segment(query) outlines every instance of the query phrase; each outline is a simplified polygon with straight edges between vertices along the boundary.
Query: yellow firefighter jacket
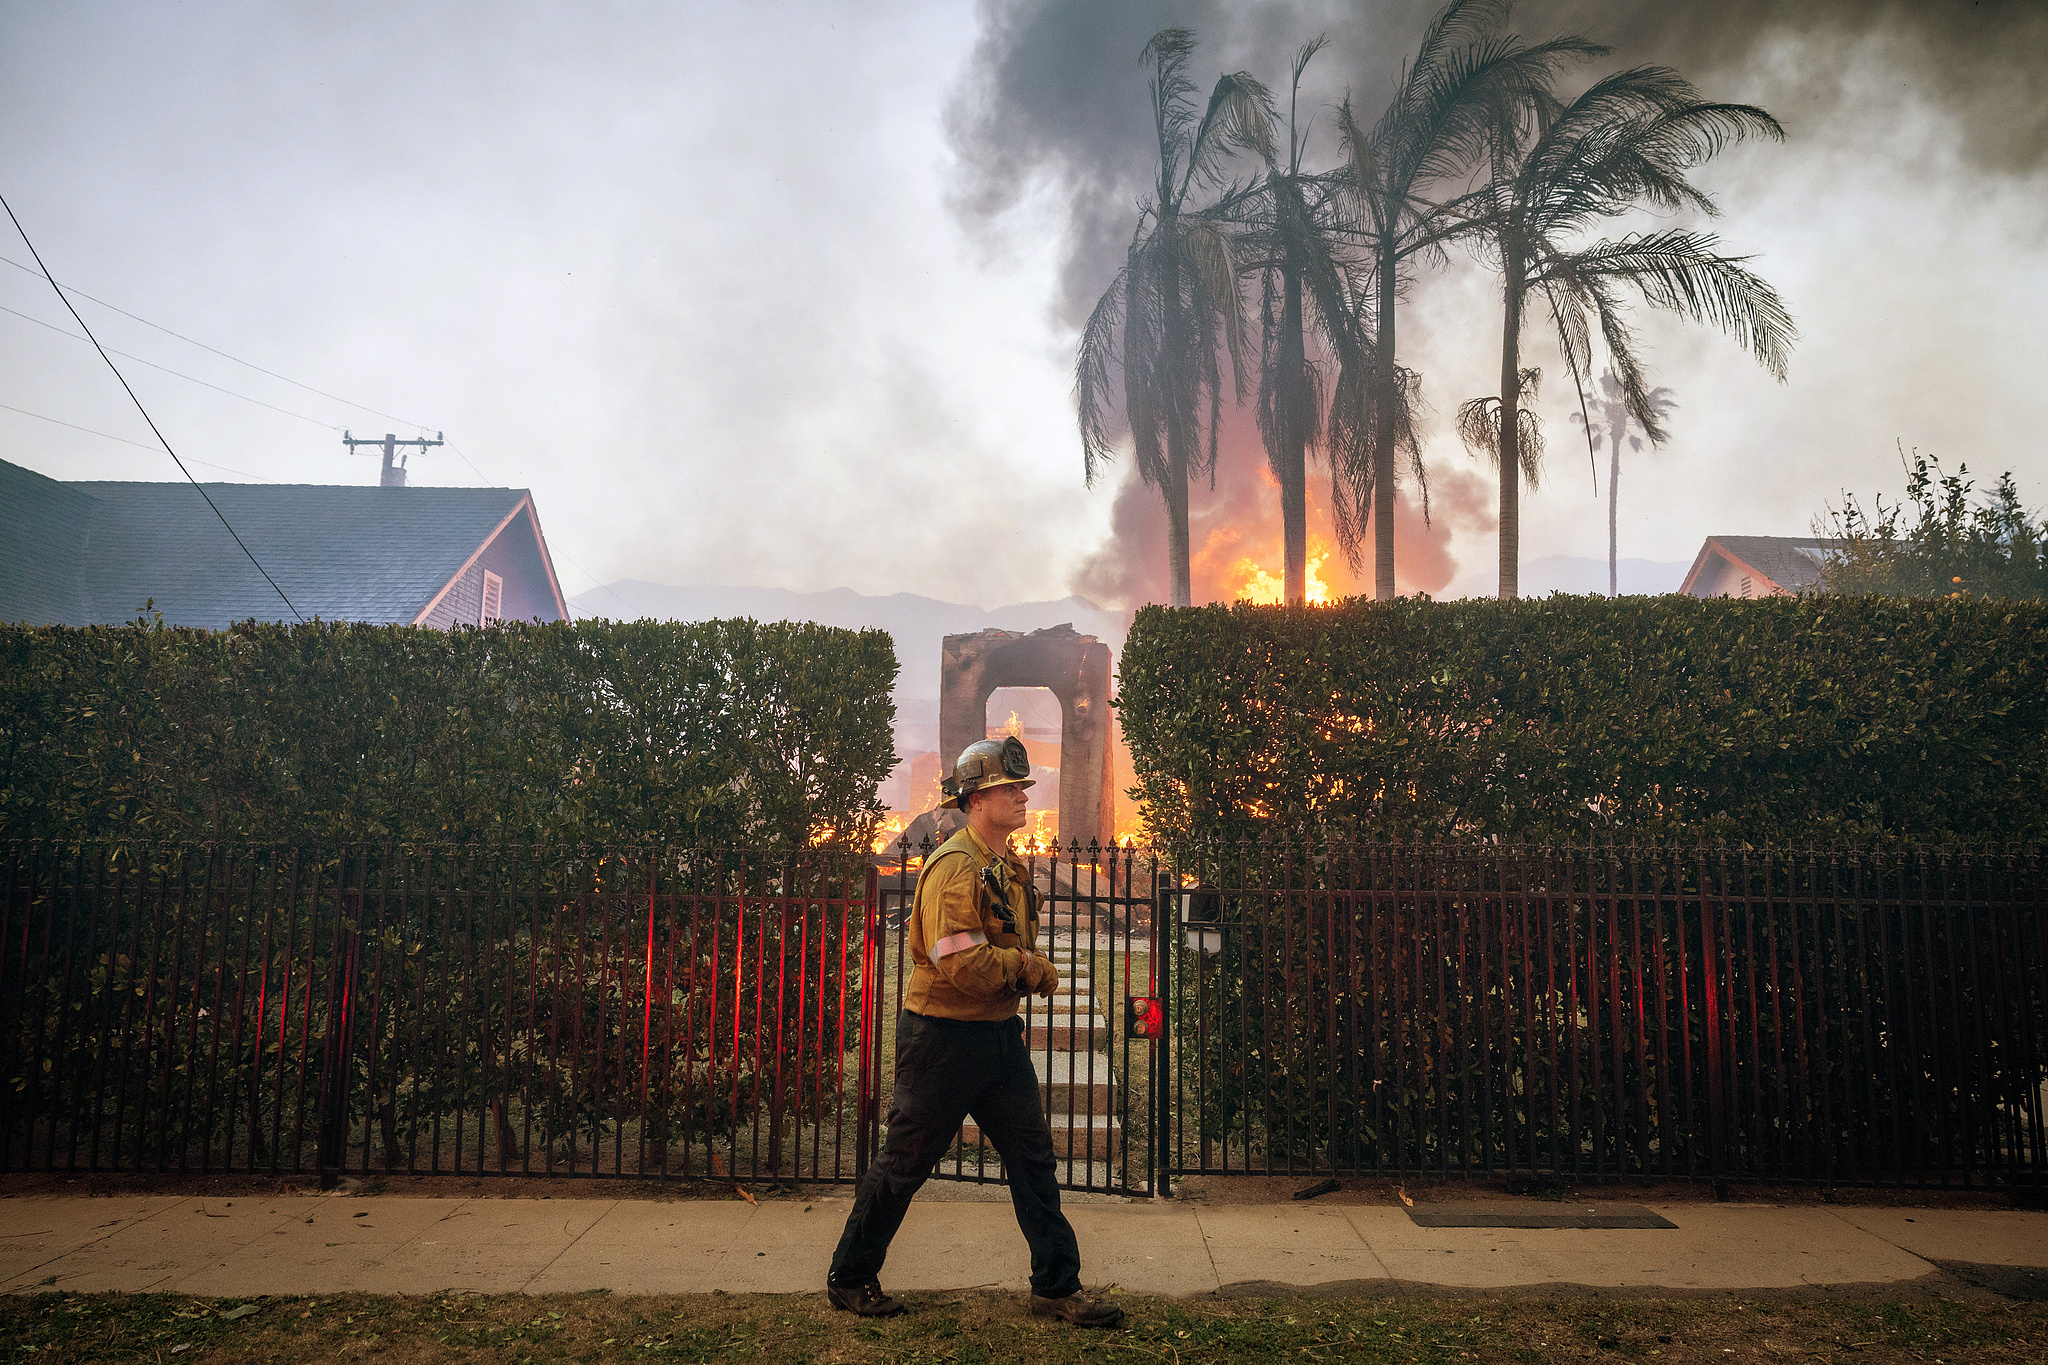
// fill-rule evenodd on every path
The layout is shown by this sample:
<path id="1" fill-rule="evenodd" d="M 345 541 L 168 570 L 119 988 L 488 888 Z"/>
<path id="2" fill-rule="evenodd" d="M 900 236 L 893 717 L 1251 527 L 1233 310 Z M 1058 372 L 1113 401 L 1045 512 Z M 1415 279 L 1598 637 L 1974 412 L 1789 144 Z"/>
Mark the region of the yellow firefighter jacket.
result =
<path id="1" fill-rule="evenodd" d="M 917 882 L 908 936 L 914 966 L 903 1007 L 919 1015 L 960 1020 L 1002 1021 L 1015 1015 L 1030 978 L 1023 965 L 1027 955 L 1039 956 L 1039 973 L 1057 984 L 1057 974 L 1049 960 L 1036 953 L 1038 899 L 1023 862 L 1006 849 L 994 851 L 969 827 L 955 834 L 927 859 Z M 1008 928 L 994 910 L 995 898 L 982 870 L 994 868 L 993 878 L 1016 928 Z"/>

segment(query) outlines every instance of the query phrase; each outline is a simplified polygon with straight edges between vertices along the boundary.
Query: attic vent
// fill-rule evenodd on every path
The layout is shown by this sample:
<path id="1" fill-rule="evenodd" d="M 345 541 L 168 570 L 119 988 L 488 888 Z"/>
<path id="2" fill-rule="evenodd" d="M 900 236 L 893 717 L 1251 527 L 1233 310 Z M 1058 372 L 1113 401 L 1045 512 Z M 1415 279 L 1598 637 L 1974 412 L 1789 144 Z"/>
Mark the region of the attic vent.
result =
<path id="1" fill-rule="evenodd" d="M 1753 582 L 1751 576 L 1743 575 L 1740 581 L 1740 596 L 1745 599 L 1750 599 L 1754 597 Z"/>
<path id="2" fill-rule="evenodd" d="M 486 571 L 483 576 L 483 584 L 480 609 L 479 625 L 486 627 L 493 625 L 500 619 L 502 603 L 502 579 L 499 575 Z M 1749 595 L 1745 585 L 1745 596 Z"/>

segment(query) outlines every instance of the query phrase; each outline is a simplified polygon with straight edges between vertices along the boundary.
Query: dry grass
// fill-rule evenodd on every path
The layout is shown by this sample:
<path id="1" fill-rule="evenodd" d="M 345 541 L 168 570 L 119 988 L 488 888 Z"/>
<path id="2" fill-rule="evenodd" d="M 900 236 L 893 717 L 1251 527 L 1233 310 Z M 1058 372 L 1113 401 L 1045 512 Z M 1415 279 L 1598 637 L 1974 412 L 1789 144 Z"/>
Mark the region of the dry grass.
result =
<path id="1" fill-rule="evenodd" d="M 2036 1303 L 1834 1303 L 1809 1300 L 1594 1298 L 1541 1301 L 1345 1298 L 1167 1300 L 1116 1294 L 1133 1316 L 1123 1332 L 1086 1333 L 1033 1320 L 1016 1294 L 906 1295 L 916 1311 L 900 1319 L 868 1323 L 827 1309 L 820 1295 L 619 1297 L 599 1292 L 585 1295 L 272 1298 L 242 1302 L 159 1295 L 43 1295 L 0 1298 L 0 1353 L 35 1362 L 321 1362 L 356 1358 L 407 1365 L 441 1362 L 670 1361 L 928 1365 L 1026 1361 L 1065 1365 L 1342 1360 L 1404 1365 L 1619 1359 L 1671 1364 L 1816 1361 L 1861 1365 L 2035 1363 L 2048 1354 L 2048 1306 Z"/>

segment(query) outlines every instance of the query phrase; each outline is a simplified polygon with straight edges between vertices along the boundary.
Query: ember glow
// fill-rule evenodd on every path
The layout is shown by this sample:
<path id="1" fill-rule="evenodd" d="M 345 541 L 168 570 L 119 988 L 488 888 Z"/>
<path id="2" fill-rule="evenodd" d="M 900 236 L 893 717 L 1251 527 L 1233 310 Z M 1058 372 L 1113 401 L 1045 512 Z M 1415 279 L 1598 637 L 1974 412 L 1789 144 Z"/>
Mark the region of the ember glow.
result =
<path id="1" fill-rule="evenodd" d="M 1277 605 L 1284 602 L 1284 574 L 1269 573 L 1251 555 L 1239 559 L 1233 570 L 1239 582 L 1234 594 L 1234 599 L 1259 604 Z M 1311 536 L 1305 563 L 1305 600 L 1311 604 L 1327 604 L 1331 598 L 1330 586 L 1322 579 L 1321 570 L 1331 551 L 1320 536 Z M 1284 553 L 1276 545 L 1272 555 L 1278 560 Z"/>

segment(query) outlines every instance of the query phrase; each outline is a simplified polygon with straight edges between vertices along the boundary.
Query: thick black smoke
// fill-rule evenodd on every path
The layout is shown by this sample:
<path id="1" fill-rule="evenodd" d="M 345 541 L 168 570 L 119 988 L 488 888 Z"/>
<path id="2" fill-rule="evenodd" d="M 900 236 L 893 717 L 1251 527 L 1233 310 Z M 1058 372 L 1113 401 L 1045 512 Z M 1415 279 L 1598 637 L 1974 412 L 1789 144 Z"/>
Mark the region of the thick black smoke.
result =
<path id="1" fill-rule="evenodd" d="M 1283 0 L 1251 5 L 1215 0 L 983 0 L 981 38 L 951 104 L 950 131 L 961 166 L 954 207 L 971 224 L 992 223 L 1027 192 L 1050 190 L 1067 206 L 1070 237 L 1058 313 L 1076 326 L 1110 279 L 1126 245 L 1154 155 L 1138 53 L 1153 31 L 1172 24 L 1194 28 L 1202 39 L 1195 82 L 1203 89 L 1222 72 L 1245 69 L 1278 88 L 1294 48 L 1323 32 L 1332 42 L 1313 64 L 1303 107 L 1317 112 L 1348 91 L 1368 119 L 1384 100 L 1438 0 L 1384 0 L 1376 4 Z M 1615 49 L 1604 69 L 1641 63 L 1670 64 L 1710 97 L 1760 103 L 1782 119 L 1795 137 L 1870 133 L 1836 127 L 1841 119 L 1882 120 L 1884 104 L 1843 90 L 1845 52 L 1872 52 L 1901 96 L 1933 101 L 1956 119 L 1971 170 L 1984 175 L 2025 174 L 2048 164 L 2048 5 L 2039 0 L 1529 0 L 1515 11 L 1511 28 L 1533 40 L 1574 32 Z"/>
<path id="2" fill-rule="evenodd" d="M 1311 166 L 1330 166 L 1335 156 L 1329 109 L 1348 94 L 1364 122 L 1376 118 L 1439 0 L 1235 0 L 983 0 L 981 36 L 949 109 L 949 132 L 960 162 L 953 209 L 970 228 L 995 229 L 1027 195 L 1041 206 L 1049 194 L 1064 216 L 1065 252 L 1054 312 L 1060 323 L 1077 329 L 1120 265 L 1156 160 L 1139 52 L 1152 33 L 1170 24 L 1194 28 L 1201 40 L 1192 76 L 1202 92 L 1225 71 L 1248 70 L 1280 95 L 1292 54 L 1305 40 L 1328 35 L 1302 91 L 1302 116 L 1313 119 Z M 1930 120 L 1948 125 L 1940 142 L 1957 150 L 1954 164 L 1932 168 L 1929 195 L 1961 207 L 2004 177 L 2032 177 L 2048 163 L 2048 0 L 1524 0 L 1508 27 L 1532 42 L 1571 32 L 1611 47 L 1611 56 L 1583 67 L 1581 81 L 1640 63 L 1674 66 L 1709 98 L 1760 104 L 1786 124 L 1817 204 L 1827 202 L 1830 178 L 1853 183 L 1864 159 L 1924 143 Z M 1076 572 L 1075 590 L 1124 605 L 1163 598 L 1165 525 L 1157 498 L 1122 470 L 1110 539 Z M 1229 594 L 1227 582 L 1204 582 L 1202 565 L 1260 540 L 1255 475 L 1264 462 L 1255 435 L 1227 425 L 1219 486 L 1193 490 L 1198 597 Z M 1484 562 L 1493 550 L 1475 503 L 1474 514 L 1401 530 L 1395 540 L 1411 562 L 1397 567 L 1404 591 L 1441 589 L 1461 561 Z M 1441 480 L 1476 482 L 1461 460 L 1432 459 Z"/>

